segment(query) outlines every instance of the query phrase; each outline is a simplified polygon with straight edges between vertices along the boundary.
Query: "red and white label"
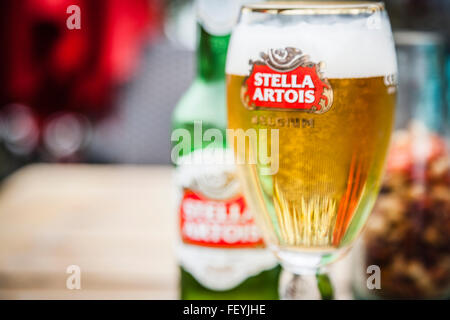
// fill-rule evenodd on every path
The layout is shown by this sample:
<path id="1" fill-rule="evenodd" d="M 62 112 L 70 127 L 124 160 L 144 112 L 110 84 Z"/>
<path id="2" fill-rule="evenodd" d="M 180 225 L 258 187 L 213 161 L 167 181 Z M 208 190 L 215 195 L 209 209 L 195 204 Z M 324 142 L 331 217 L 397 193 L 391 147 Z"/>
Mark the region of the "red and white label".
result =
<path id="1" fill-rule="evenodd" d="M 249 99 L 250 105 L 267 108 L 298 109 L 310 110 L 315 106 L 318 111 L 321 107 L 320 103 L 321 99 L 327 99 L 323 94 L 327 85 L 319 78 L 316 71 L 316 67 L 300 67 L 289 72 L 282 72 L 273 70 L 267 65 L 254 65 L 253 71 L 246 81 L 247 89 L 247 95 Z"/>
<path id="2" fill-rule="evenodd" d="M 258 230 L 245 202 L 244 198 L 241 196 L 228 200 L 214 200 L 205 198 L 200 195 L 189 190 L 186 190 L 181 201 L 180 212 L 180 217 L 181 239 L 186 243 L 204 246 L 215 247 L 255 247 L 263 244 L 263 241 L 259 234 Z"/>
<path id="3" fill-rule="evenodd" d="M 271 49 L 260 54 L 262 59 L 257 61 L 250 61 L 251 67 L 251 74 L 244 80 L 243 87 L 243 94 L 242 99 L 246 108 L 251 109 L 267 109 L 302 110 L 307 112 L 320 113 L 326 112 L 330 109 L 333 102 L 333 91 L 328 80 L 324 75 L 324 63 L 315 63 L 310 61 L 308 55 L 306 55 L 299 49 L 291 47 L 281 49 Z"/>

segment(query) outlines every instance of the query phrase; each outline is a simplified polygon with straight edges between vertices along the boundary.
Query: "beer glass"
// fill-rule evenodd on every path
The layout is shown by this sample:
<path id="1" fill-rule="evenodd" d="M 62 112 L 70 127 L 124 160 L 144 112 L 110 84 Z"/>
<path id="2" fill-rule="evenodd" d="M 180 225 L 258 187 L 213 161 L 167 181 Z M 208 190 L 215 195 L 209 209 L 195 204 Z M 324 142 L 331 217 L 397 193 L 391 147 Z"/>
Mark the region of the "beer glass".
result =
<path id="1" fill-rule="evenodd" d="M 390 23 L 383 3 L 369 2 L 267 2 L 243 6 L 239 21 L 232 34 L 226 65 L 227 83 L 228 130 L 229 143 L 234 148 L 245 195 L 254 213 L 266 243 L 280 261 L 289 279 L 280 291 L 284 299 L 297 298 L 316 289 L 307 287 L 308 279 L 326 272 L 326 267 L 340 257 L 351 245 L 361 230 L 372 208 L 378 192 L 393 124 L 397 87 L 396 82 L 397 64 Z"/>

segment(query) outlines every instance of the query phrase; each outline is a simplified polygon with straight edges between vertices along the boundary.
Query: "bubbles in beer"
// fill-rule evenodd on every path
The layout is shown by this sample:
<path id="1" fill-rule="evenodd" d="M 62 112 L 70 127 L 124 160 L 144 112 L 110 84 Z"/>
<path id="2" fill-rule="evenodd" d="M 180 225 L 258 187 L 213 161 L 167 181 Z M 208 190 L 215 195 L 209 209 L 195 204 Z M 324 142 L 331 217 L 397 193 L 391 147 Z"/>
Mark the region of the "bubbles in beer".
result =
<path id="1" fill-rule="evenodd" d="M 227 63 L 227 90 L 229 127 L 233 129 L 279 129 L 279 171 L 271 176 L 262 176 L 258 164 L 249 164 L 240 168 L 247 197 L 257 214 L 269 243 L 283 249 L 295 249 L 319 251 L 328 251 L 349 245 L 360 231 L 371 209 L 377 194 L 392 126 L 395 103 L 395 85 L 386 85 L 385 76 L 396 74 L 397 66 L 389 22 L 384 11 L 372 13 L 378 16 L 367 23 L 370 14 L 348 18 L 326 15 L 312 19 L 264 15 L 252 22 L 242 22 L 236 27 L 231 40 Z M 249 62 L 259 60 L 260 54 L 272 49 L 291 47 L 299 49 L 315 63 L 324 63 L 324 75 L 329 81 L 334 93 L 333 106 L 321 115 L 303 111 L 270 108 L 251 110 L 243 105 L 241 97 L 242 86 L 251 69 Z M 315 124 L 307 127 L 300 126 L 280 125 L 274 120 L 271 126 L 265 119 L 283 119 L 284 124 L 291 123 L 290 119 Z"/>

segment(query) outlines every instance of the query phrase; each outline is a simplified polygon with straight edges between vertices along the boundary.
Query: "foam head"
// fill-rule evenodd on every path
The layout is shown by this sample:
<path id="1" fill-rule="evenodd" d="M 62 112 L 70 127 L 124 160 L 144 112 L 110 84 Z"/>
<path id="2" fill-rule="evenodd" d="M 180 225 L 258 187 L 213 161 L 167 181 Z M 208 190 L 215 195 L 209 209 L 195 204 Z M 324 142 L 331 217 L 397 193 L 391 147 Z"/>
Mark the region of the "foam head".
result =
<path id="1" fill-rule="evenodd" d="M 312 15 L 298 14 L 288 15 L 253 12 L 247 13 L 243 12 L 239 23 L 234 28 L 229 48 L 226 68 L 227 74 L 242 75 L 248 75 L 250 70 L 249 60 L 259 60 L 261 52 L 266 52 L 270 49 L 293 47 L 300 49 L 305 54 L 310 55 L 310 60 L 317 63 L 324 62 L 325 66 L 325 76 L 329 78 L 358 78 L 383 76 L 397 73 L 397 66 L 394 43 L 388 16 L 384 10 L 379 10 L 369 14 L 354 15 L 348 14 L 343 15 L 331 14 Z M 251 19 L 245 15 L 252 15 Z"/>

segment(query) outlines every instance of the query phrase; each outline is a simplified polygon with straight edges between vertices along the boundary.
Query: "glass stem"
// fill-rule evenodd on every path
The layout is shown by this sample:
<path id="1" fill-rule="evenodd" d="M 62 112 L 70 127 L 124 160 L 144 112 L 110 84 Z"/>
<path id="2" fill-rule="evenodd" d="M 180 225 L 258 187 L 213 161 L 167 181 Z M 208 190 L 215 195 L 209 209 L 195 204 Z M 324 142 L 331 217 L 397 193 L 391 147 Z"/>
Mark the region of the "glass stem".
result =
<path id="1" fill-rule="evenodd" d="M 299 274 L 293 273 L 286 270 L 283 270 L 280 283 L 280 295 L 281 299 L 286 300 L 330 300 L 334 298 L 334 291 L 329 276 L 321 270 L 314 272 Z"/>

